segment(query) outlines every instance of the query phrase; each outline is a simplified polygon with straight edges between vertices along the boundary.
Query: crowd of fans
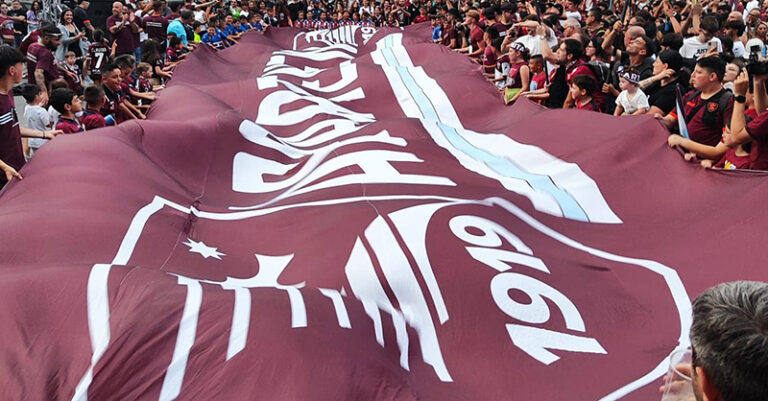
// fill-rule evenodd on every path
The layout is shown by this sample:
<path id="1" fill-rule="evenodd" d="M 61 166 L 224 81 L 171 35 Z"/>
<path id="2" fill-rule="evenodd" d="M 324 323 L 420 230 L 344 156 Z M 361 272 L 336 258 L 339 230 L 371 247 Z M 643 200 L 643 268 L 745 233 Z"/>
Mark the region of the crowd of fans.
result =
<path id="1" fill-rule="evenodd" d="M 95 26 L 89 17 L 89 1 L 83 1 L 61 12 L 57 22 L 43 20 L 38 0 L 28 8 L 14 0 L 9 5 L 0 2 L 0 35 L 7 54 L 13 48 L 26 65 L 26 84 L 20 91 L 28 104 L 19 136 L 31 140 L 0 139 L 0 166 L 6 174 L 0 176 L 0 186 L 10 179 L 30 156 L 54 135 L 81 131 L 144 116 L 157 93 L 172 76 L 174 68 L 194 46 L 207 45 L 220 49 L 236 44 L 245 31 L 293 26 L 313 30 L 349 25 L 395 27 L 425 22 L 431 24 L 433 41 L 475 59 L 509 104 L 523 97 L 551 108 L 574 108 L 618 115 L 652 114 L 670 129 L 669 145 L 684 148 L 687 160 L 700 159 L 703 166 L 730 169 L 768 169 L 768 108 L 766 51 L 768 2 L 700 0 L 557 0 L 543 1 L 485 0 L 481 2 L 442 0 L 306 0 L 252 1 L 200 0 L 115 2 L 104 26 Z M 17 122 L 12 97 L 7 108 L 0 109 L 0 125 L 0 131 L 11 129 L 5 120 Z"/>
<path id="2" fill-rule="evenodd" d="M 766 45 L 768 2 L 699 0 L 671 2 L 667 0 L 583 0 L 506 2 L 498 0 L 455 4 L 448 0 L 427 5 L 427 16 L 432 19 L 434 41 L 469 56 L 482 66 L 490 81 L 498 87 L 508 104 L 524 97 L 551 108 L 573 108 L 617 115 L 652 114 L 670 130 L 669 145 L 683 148 L 686 160 L 698 160 L 707 168 L 768 170 L 768 113 Z"/>

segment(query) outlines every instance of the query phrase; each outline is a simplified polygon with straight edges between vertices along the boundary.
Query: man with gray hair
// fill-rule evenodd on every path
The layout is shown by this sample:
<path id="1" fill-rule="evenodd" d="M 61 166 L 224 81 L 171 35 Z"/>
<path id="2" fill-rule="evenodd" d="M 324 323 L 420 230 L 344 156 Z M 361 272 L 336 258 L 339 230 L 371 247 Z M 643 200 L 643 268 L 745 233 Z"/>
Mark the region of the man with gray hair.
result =
<path id="1" fill-rule="evenodd" d="M 693 303 L 693 322 L 690 334 L 692 349 L 692 376 L 694 393 L 697 401 L 763 401 L 768 397 L 768 283 L 749 281 L 740 281 L 721 284 L 707 290 L 696 298 Z"/>
<path id="2" fill-rule="evenodd" d="M 577 19 L 571 18 L 567 18 L 563 23 L 563 38 L 570 38 L 580 40 L 581 29 L 581 25 Z"/>

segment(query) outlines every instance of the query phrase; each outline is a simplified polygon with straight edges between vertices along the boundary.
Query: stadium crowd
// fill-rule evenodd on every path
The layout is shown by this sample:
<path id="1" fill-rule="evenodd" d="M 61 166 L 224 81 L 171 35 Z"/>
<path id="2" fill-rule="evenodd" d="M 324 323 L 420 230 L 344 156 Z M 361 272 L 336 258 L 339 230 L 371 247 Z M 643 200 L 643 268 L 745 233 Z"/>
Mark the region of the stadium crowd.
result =
<path id="1" fill-rule="evenodd" d="M 27 158 L 57 135 L 78 133 L 135 118 L 142 120 L 159 92 L 189 51 L 202 44 L 221 49 L 236 44 L 245 31 L 293 26 L 308 29 L 324 29 L 347 25 L 396 27 L 423 22 L 431 23 L 434 42 L 463 53 L 478 63 L 509 104 L 523 97 L 551 108 L 573 108 L 616 115 L 654 114 L 670 131 L 669 145 L 685 148 L 687 159 L 701 158 L 701 165 L 731 169 L 768 169 L 768 109 L 766 47 L 768 1 L 658 0 L 561 0 L 545 2 L 422 0 L 301 0 L 286 2 L 247 1 L 169 2 L 162 0 L 115 3 L 104 27 L 93 26 L 88 15 L 88 0 L 62 12 L 58 22 L 44 21 L 38 0 L 28 10 L 17 0 L 0 4 L 0 170 L 0 188 L 13 178 L 22 178 L 18 172 Z M 685 368 L 692 376 L 697 400 L 761 400 L 766 396 L 768 286 L 763 282 L 724 283 L 704 293 L 694 302 L 691 338 L 694 350 L 693 363 Z M 27 103 L 20 126 L 12 96 L 18 90 Z"/>
<path id="2" fill-rule="evenodd" d="M 88 14 L 88 0 L 63 10 L 57 22 L 43 21 L 40 2 L 36 1 L 27 9 L 19 0 L 13 0 L 10 5 L 0 2 L 0 35 L 4 44 L 2 51 L 24 62 L 27 82 L 20 90 L 28 104 L 18 137 L 30 138 L 28 142 L 3 133 L 0 148 L 0 166 L 6 174 L 0 176 L 0 185 L 15 175 L 26 159 L 55 135 L 73 133 L 135 118 L 142 118 L 175 67 L 194 46 L 207 45 L 220 49 L 236 44 L 245 31 L 293 26 L 308 29 L 324 29 L 347 25 L 399 27 L 424 22 L 432 25 L 432 40 L 476 60 L 508 104 L 524 97 L 551 108 L 574 108 L 618 115 L 654 114 L 670 131 L 669 145 L 683 148 L 687 160 L 700 159 L 703 166 L 730 169 L 768 170 L 768 108 L 766 51 L 768 2 L 728 0 L 610 0 L 492 1 L 414 0 L 298 0 L 271 2 L 211 0 L 114 2 L 105 26 L 94 26 Z M 16 120 L 12 97 L 1 110 L 0 123 Z M 21 81 L 4 73 L 12 87 Z"/>
<path id="3" fill-rule="evenodd" d="M 768 2 L 703 0 L 699 1 L 641 0 L 566 0 L 561 2 L 486 2 L 455 7 L 447 2 L 443 12 L 435 15 L 433 40 L 470 57 L 481 65 L 488 77 L 503 94 L 506 102 L 511 104 L 522 96 L 551 108 L 573 108 L 617 115 L 652 114 L 670 130 L 669 146 L 684 149 L 686 160 L 698 160 L 707 168 L 768 170 L 768 112 L 766 46 Z"/>

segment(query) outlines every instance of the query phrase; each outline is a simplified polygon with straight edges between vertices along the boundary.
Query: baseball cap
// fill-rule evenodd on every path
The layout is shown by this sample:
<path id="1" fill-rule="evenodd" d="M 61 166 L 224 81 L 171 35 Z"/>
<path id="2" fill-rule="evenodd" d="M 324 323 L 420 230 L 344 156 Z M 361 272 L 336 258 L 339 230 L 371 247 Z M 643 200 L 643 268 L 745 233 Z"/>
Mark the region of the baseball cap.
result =
<path id="1" fill-rule="evenodd" d="M 622 73 L 621 73 L 620 77 L 624 79 L 633 84 L 638 84 L 640 80 L 640 75 L 635 72 L 630 71 L 626 71 Z"/>

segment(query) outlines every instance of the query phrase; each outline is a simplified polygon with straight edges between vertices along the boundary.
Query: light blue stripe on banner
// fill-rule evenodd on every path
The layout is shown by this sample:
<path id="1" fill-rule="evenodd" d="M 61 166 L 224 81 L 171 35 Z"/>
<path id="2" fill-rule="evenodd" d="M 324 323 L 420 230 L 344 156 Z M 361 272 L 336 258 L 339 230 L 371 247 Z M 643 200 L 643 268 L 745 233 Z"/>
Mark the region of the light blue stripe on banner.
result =
<path id="1" fill-rule="evenodd" d="M 564 217 L 581 221 L 588 221 L 587 215 L 574 198 L 566 191 L 556 186 L 550 176 L 533 174 L 523 170 L 509 159 L 492 154 L 467 142 L 454 128 L 442 123 L 433 105 L 422 89 L 416 82 L 407 67 L 400 66 L 392 50 L 393 44 L 391 34 L 385 38 L 385 46 L 381 49 L 386 62 L 395 69 L 426 119 L 435 121 L 445 137 L 453 146 L 474 159 L 481 161 L 498 174 L 502 176 L 526 181 L 534 190 L 548 194 L 554 198 L 563 212 Z"/>
<path id="2" fill-rule="evenodd" d="M 469 143 L 453 128 L 438 122 L 438 125 L 450 143 L 455 147 L 476 160 L 480 160 L 495 172 L 505 177 L 510 177 L 527 181 L 535 190 L 544 192 L 550 195 L 556 200 L 562 211 L 564 216 L 573 219 L 583 221 L 589 221 L 584 211 L 572 196 L 562 189 L 556 186 L 549 176 L 533 174 L 523 170 L 510 160 L 506 158 L 494 155 Z"/>

